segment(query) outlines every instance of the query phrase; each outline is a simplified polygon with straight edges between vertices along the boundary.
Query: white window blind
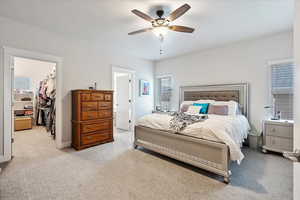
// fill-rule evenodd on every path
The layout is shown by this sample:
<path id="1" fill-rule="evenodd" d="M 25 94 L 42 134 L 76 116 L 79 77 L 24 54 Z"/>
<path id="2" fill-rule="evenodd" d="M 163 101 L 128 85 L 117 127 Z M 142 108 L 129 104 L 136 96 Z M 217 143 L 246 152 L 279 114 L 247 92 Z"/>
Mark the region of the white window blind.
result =
<path id="1" fill-rule="evenodd" d="M 273 105 L 275 113 L 279 112 L 280 110 L 282 120 L 283 119 L 287 119 L 292 120 L 293 118 L 293 94 L 294 72 L 294 65 L 291 61 L 290 63 L 284 63 L 271 65 L 271 91 L 273 99 L 274 105 Z"/>
<path id="2" fill-rule="evenodd" d="M 169 109 L 172 93 L 172 77 L 170 76 L 164 76 L 162 77 L 158 77 L 157 80 L 158 88 L 157 86 L 158 91 L 157 96 L 158 94 L 157 104 L 162 107 L 162 109 L 166 110 L 170 110 Z"/>

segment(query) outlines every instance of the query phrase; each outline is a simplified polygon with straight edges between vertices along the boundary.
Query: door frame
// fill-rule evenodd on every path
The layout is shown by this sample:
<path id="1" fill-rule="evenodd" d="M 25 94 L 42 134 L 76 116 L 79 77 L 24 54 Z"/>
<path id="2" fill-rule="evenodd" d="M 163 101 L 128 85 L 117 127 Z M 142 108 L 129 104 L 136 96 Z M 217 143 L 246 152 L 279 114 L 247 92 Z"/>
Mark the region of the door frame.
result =
<path id="1" fill-rule="evenodd" d="M 131 92 L 132 96 L 131 103 L 131 109 L 132 113 L 130 121 L 131 119 L 131 121 L 129 130 L 132 131 L 134 130 L 135 120 L 135 105 L 136 89 L 136 80 L 135 82 L 136 76 L 136 71 L 133 70 L 128 68 L 121 67 L 116 65 L 112 65 L 112 76 L 111 74 L 112 80 L 112 88 L 113 90 L 115 86 L 114 79 L 114 73 L 126 73 L 131 74 Z"/>
<path id="2" fill-rule="evenodd" d="M 62 140 L 62 132 L 63 134 L 62 125 L 62 83 L 63 79 L 62 74 L 62 66 L 63 58 L 55 56 L 38 52 L 31 51 L 3 46 L 2 51 L 3 49 L 3 55 L 4 63 L 3 61 L 4 73 L 4 82 L 3 109 L 4 113 L 3 130 L 4 156 L 3 154 L 2 158 L 0 154 L 0 162 L 3 162 L 11 160 L 12 152 L 12 145 L 11 141 L 12 135 L 12 118 L 13 118 L 11 110 L 12 108 L 12 98 L 4 98 L 8 96 L 12 97 L 12 84 L 11 70 L 13 66 L 13 58 L 18 57 L 31 59 L 49 62 L 56 63 L 56 124 L 56 146 L 59 150 L 64 147 Z"/>

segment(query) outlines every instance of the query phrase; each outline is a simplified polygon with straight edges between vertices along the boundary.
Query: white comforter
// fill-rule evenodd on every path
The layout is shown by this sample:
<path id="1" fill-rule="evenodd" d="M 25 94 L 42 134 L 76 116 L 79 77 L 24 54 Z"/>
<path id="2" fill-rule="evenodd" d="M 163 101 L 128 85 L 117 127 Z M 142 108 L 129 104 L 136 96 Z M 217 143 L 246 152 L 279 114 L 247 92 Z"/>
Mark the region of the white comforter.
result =
<path id="1" fill-rule="evenodd" d="M 242 115 L 230 116 L 212 115 L 208 115 L 208 119 L 204 121 L 195 123 L 188 126 L 180 132 L 182 134 L 192 136 L 199 138 L 218 142 L 222 142 L 228 145 L 230 150 L 230 156 L 231 160 L 241 162 L 244 156 L 240 148 L 242 145 L 242 143 L 247 137 L 248 132 L 250 128 L 247 118 Z M 169 127 L 169 123 L 172 116 L 165 114 L 158 114 L 157 113 L 153 114 L 147 115 L 141 118 L 137 121 L 137 125 L 143 126 L 155 129 L 163 130 L 172 131 Z"/>

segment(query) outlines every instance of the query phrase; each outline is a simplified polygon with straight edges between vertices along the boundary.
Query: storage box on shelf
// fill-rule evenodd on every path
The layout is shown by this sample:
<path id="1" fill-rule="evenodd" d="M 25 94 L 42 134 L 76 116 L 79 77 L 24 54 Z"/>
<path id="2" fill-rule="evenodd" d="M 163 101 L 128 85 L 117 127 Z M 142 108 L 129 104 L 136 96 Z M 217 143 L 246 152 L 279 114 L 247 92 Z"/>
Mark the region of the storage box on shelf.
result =
<path id="1" fill-rule="evenodd" d="M 17 117 L 19 118 L 15 118 L 14 123 L 14 129 L 15 131 L 19 131 L 23 130 L 32 129 L 32 118 L 30 117 Z"/>
<path id="2" fill-rule="evenodd" d="M 14 112 L 14 127 L 15 131 L 17 131 L 31 129 L 32 127 L 33 120 L 32 120 L 34 113 L 33 107 L 33 103 L 34 93 L 31 91 L 15 91 L 14 94 L 13 108 Z"/>

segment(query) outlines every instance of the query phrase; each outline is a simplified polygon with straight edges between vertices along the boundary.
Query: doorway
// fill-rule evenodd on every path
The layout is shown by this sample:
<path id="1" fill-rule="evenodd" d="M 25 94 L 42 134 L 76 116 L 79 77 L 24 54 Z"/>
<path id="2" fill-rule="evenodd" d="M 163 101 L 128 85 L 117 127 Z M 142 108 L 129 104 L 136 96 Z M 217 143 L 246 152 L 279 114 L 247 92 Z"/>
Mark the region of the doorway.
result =
<path id="1" fill-rule="evenodd" d="M 4 151 L 3 156 L 0 156 L 0 162 L 10 161 L 13 153 L 12 148 L 15 134 L 22 133 L 17 131 L 26 131 L 29 133 L 29 134 L 22 134 L 25 138 L 21 138 L 32 142 L 31 138 L 26 137 L 31 134 L 28 131 L 35 132 L 30 135 L 41 136 L 39 133 L 44 132 L 55 148 L 63 148 L 64 144 L 62 143 L 61 102 L 61 72 L 62 60 L 61 58 L 50 55 L 24 50 L 7 47 L 3 47 L 4 57 L 4 89 L 3 94 L 9 98 L 4 98 Z M 49 122 L 48 118 L 50 115 L 49 110 L 40 111 L 43 109 L 41 105 L 37 103 L 37 98 L 39 95 L 39 88 L 36 84 L 44 81 L 46 79 L 53 79 L 53 84 L 47 83 L 47 88 L 55 88 L 55 90 L 51 90 L 45 91 L 47 101 L 45 102 L 48 107 L 55 106 L 55 114 L 51 113 L 53 123 L 48 124 Z M 32 69 L 27 68 L 19 64 L 25 61 L 31 61 L 31 67 L 35 62 L 40 67 Z M 50 71 L 42 68 L 40 63 L 48 63 Z M 48 98 L 52 98 L 55 97 L 55 103 L 49 102 Z M 44 75 L 43 77 L 37 78 L 39 73 Z M 34 146 L 34 142 L 29 144 L 32 144 L 30 145 Z"/>
<path id="2" fill-rule="evenodd" d="M 12 154 L 13 156 L 26 157 L 30 158 L 30 152 L 34 152 L 42 145 L 47 152 L 46 146 L 53 147 L 55 148 L 55 139 L 56 135 L 55 124 L 55 117 L 56 111 L 55 107 L 56 93 L 56 63 L 19 57 L 13 57 L 12 80 L 12 125 L 13 132 L 12 137 L 14 141 Z"/>
<path id="3" fill-rule="evenodd" d="M 131 131 L 133 130 L 134 118 L 134 84 L 135 72 L 133 71 L 122 68 L 117 67 L 113 67 L 112 70 L 112 75 L 114 94 L 114 125 L 117 130 L 118 128 L 118 132 L 127 131 Z"/>

